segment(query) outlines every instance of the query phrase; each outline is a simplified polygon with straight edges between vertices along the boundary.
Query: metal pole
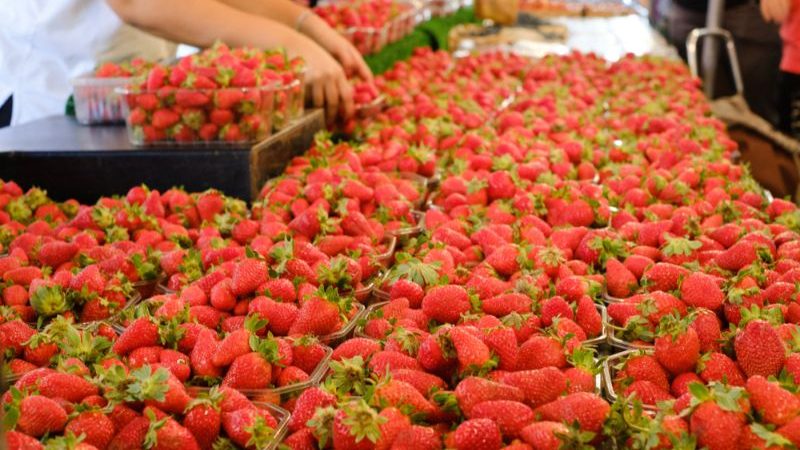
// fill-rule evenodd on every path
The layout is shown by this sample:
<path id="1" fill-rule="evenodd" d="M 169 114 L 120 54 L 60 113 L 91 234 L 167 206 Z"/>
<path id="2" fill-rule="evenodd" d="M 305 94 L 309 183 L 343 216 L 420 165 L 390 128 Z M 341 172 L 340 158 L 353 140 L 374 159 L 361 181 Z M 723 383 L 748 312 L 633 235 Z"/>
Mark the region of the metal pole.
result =
<path id="1" fill-rule="evenodd" d="M 710 39 L 705 43 L 702 56 L 702 70 L 704 82 L 704 92 L 709 99 L 713 98 L 714 90 L 714 82 L 717 70 L 719 58 L 719 43 L 714 39 Z M 722 20 L 725 8 L 725 0 L 710 0 L 706 20 L 706 28 L 713 30 L 718 30 L 721 28 Z"/>

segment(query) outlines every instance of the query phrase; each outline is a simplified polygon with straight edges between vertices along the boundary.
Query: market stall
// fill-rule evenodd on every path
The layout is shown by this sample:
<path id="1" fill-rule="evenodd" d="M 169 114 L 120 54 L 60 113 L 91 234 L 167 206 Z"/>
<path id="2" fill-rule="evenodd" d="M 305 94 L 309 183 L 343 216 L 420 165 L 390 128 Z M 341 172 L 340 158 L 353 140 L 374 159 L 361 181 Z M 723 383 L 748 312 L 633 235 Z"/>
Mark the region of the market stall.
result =
<path id="1" fill-rule="evenodd" d="M 409 54 L 380 70 L 373 87 L 358 82 L 360 113 L 351 121 L 323 127 L 320 111 L 300 113 L 277 128 L 249 118 L 254 110 L 284 111 L 275 93 L 294 83 L 296 72 L 280 83 L 245 89 L 230 85 L 180 94 L 194 105 L 176 110 L 179 87 L 166 82 L 186 60 L 164 67 L 160 96 L 145 88 L 121 94 L 129 110 L 126 126 L 82 127 L 66 117 L 0 132 L 0 340 L 5 358 L 3 407 L 8 448 L 161 449 L 453 449 L 457 450 L 629 448 L 795 448 L 800 445 L 798 278 L 800 274 L 800 209 L 793 202 L 771 196 L 736 159 L 737 146 L 703 94 L 701 83 L 637 14 L 605 17 L 538 17 L 528 31 L 506 31 L 471 19 L 449 22 L 447 38 L 422 24 L 378 49 L 363 30 L 351 33 L 368 53 L 404 48 Z M 268 52 L 216 46 L 193 60 L 252 60 L 261 68 Z M 215 141 L 231 135 L 235 123 L 256 138 L 229 145 Z M 433 1 L 417 20 L 452 13 Z M 215 128 L 220 108 L 243 116 Z M 221 108 L 222 97 L 234 92 L 231 108 Z M 415 45 L 423 34 L 430 45 Z"/>

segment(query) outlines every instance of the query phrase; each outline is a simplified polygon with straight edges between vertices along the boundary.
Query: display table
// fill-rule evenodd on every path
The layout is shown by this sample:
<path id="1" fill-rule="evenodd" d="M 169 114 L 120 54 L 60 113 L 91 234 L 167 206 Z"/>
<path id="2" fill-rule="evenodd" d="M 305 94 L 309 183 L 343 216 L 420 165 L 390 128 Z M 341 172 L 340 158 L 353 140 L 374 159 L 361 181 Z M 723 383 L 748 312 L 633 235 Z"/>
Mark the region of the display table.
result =
<path id="1" fill-rule="evenodd" d="M 256 195 L 264 181 L 281 173 L 290 159 L 308 150 L 315 132 L 324 127 L 323 113 L 315 109 L 294 125 L 255 146 L 221 147 L 203 146 L 135 147 L 130 143 L 124 126 L 82 126 L 73 117 L 55 116 L 15 127 L 0 130 L 0 179 L 24 180 L 25 184 L 38 186 L 49 191 L 61 199 L 74 198 L 82 202 L 93 203 L 100 196 L 124 193 L 131 187 L 143 183 L 160 191 L 179 185 L 194 193 L 213 187 L 238 198 L 249 199 Z"/>

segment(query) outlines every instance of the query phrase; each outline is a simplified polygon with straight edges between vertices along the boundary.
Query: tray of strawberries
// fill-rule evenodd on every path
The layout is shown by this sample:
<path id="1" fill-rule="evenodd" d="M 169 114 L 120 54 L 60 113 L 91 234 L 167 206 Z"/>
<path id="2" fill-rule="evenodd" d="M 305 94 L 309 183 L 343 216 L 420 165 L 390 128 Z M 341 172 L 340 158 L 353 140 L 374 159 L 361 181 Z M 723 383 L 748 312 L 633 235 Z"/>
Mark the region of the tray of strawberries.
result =
<path id="1" fill-rule="evenodd" d="M 360 0 L 356 2 L 347 2 L 331 1 L 323 3 L 314 8 L 314 12 L 351 42 L 363 55 L 367 55 L 379 52 L 386 45 L 395 42 L 409 34 L 417 24 L 419 17 L 419 11 L 414 3 L 396 0 Z"/>

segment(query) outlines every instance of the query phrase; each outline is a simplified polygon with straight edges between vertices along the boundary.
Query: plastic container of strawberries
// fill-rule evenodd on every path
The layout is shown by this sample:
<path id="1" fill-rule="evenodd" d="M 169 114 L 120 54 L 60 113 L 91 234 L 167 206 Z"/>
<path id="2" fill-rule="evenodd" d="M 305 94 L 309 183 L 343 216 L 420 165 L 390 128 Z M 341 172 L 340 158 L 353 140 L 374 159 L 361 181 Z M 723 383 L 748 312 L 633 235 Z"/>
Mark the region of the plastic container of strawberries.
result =
<path id="1" fill-rule="evenodd" d="M 123 77 L 103 78 L 90 75 L 84 75 L 71 80 L 76 118 L 78 122 L 85 125 L 120 123 L 125 122 L 125 108 L 121 97 L 117 90 L 134 82 L 132 77 Z"/>
<path id="2" fill-rule="evenodd" d="M 268 86 L 245 88 L 191 89 L 184 88 L 150 91 L 133 86 L 117 89 L 118 94 L 122 95 L 129 141 L 136 146 L 166 145 L 185 146 L 211 145 L 216 146 L 239 146 L 253 144 L 268 138 L 272 134 L 276 92 L 280 89 L 279 83 Z M 225 109 L 231 112 L 230 122 L 220 127 L 210 121 L 211 111 L 220 109 L 218 99 L 223 96 L 232 97 L 224 100 L 231 105 Z M 177 105 L 177 95 L 182 95 L 194 97 L 191 101 L 194 116 L 188 117 L 186 107 Z"/>
<path id="3" fill-rule="evenodd" d="M 333 352 L 332 348 L 328 346 L 324 346 L 325 354 L 316 367 L 313 372 L 309 374 L 309 379 L 302 382 L 276 388 L 256 389 L 236 389 L 250 399 L 273 399 L 276 401 L 290 397 L 310 387 L 317 386 L 325 375 L 328 369 L 330 358 Z M 189 392 L 200 392 L 209 391 L 210 387 L 200 386 L 188 386 Z"/>
<path id="4" fill-rule="evenodd" d="M 607 399 L 612 402 L 616 401 L 618 397 L 614 385 L 617 370 L 616 366 L 631 356 L 641 354 L 652 354 L 652 349 L 632 349 L 613 354 L 604 359 L 602 363 L 603 386 L 605 393 Z M 653 411 L 657 411 L 656 405 L 642 405 L 644 410 Z"/>

